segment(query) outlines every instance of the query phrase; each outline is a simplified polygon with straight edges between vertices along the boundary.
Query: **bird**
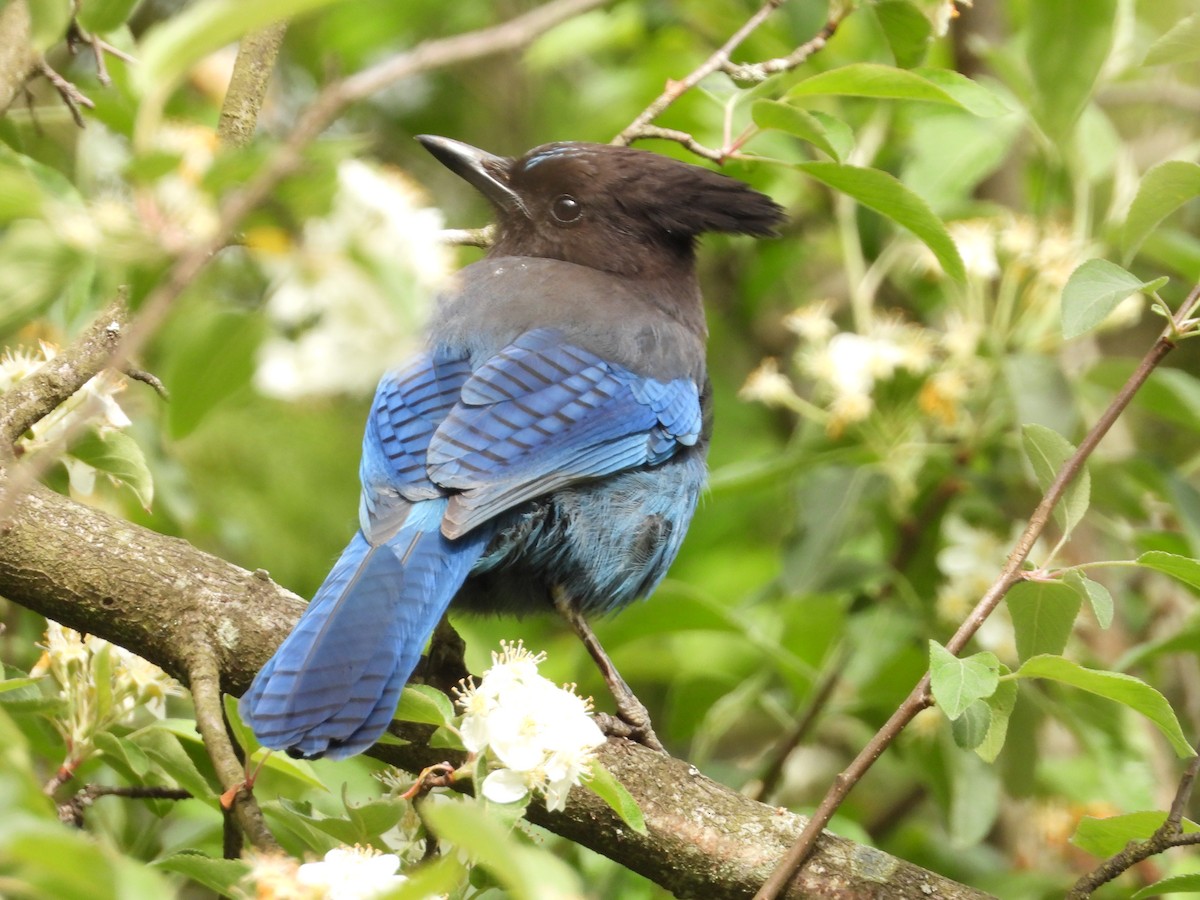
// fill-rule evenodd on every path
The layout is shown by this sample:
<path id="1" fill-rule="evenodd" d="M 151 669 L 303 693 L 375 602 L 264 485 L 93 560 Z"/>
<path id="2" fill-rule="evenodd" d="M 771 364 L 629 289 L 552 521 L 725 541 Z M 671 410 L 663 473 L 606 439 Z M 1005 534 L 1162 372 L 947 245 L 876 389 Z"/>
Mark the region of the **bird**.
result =
<path id="1" fill-rule="evenodd" d="M 422 135 L 416 138 L 435 158 L 483 194 L 495 211 L 494 240 L 485 257 L 457 271 L 436 300 L 421 353 L 380 379 L 363 438 L 358 529 L 298 621 L 239 702 L 240 715 L 262 745 L 301 758 L 342 759 L 365 751 L 383 735 L 431 634 L 448 607 L 471 612 L 522 614 L 557 609 L 580 633 L 617 698 L 618 712 L 649 745 L 661 750 L 647 715 L 589 630 L 587 618 L 617 611 L 654 591 L 679 551 L 705 482 L 712 400 L 706 369 L 707 328 L 696 270 L 696 239 L 707 231 L 774 236 L 785 217 L 777 202 L 733 177 L 649 151 L 589 142 L 546 143 L 518 157 L 498 156 L 451 138 Z"/>

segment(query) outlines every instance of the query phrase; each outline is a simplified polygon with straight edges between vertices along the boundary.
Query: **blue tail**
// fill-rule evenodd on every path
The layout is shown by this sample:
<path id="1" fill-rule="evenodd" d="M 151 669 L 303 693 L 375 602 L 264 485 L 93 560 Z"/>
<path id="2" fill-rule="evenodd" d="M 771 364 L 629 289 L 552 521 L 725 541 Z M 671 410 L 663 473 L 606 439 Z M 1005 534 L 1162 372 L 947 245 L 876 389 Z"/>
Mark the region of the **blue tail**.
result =
<path id="1" fill-rule="evenodd" d="M 384 543 L 372 546 L 359 530 L 343 553 L 295 627 L 240 700 L 241 716 L 264 746 L 300 757 L 341 759 L 363 752 L 381 736 L 390 722 L 403 687 L 415 667 L 428 638 L 486 544 L 492 529 L 482 528 L 451 542 L 436 529 L 446 502 L 441 498 L 416 504 L 428 508 Z"/>

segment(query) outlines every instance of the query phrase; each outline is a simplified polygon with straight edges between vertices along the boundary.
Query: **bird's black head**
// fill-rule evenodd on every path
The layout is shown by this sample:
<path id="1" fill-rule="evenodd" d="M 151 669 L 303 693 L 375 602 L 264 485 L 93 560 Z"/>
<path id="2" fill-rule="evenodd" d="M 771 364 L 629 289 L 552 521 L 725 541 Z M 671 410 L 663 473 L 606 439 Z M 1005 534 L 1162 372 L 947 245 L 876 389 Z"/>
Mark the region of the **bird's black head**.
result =
<path id="1" fill-rule="evenodd" d="M 617 274 L 650 276 L 681 265 L 691 267 L 696 236 L 709 231 L 769 236 L 783 220 L 782 210 L 773 200 L 730 177 L 646 151 L 603 144 L 566 142 L 543 145 L 518 158 L 498 157 L 461 142 L 439 137 L 421 136 L 417 139 L 440 161 L 480 190 L 496 209 L 498 230 L 491 256 L 529 256 L 558 259 Z"/>

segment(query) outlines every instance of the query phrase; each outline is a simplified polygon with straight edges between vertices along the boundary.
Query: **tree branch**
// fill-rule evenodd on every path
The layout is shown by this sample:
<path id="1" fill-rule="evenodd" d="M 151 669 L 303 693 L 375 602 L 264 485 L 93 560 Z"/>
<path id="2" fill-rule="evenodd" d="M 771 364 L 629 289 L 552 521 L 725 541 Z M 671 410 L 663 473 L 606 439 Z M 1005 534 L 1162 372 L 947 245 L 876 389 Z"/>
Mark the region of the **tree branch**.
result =
<path id="1" fill-rule="evenodd" d="M 38 63 L 39 57 L 31 42 L 31 23 L 26 0 L 11 0 L 0 12 L 0 114 L 7 110 L 24 89 L 26 82 Z"/>
<path id="2" fill-rule="evenodd" d="M 204 693 L 213 690 L 209 671 L 196 678 L 196 653 L 201 652 L 214 661 L 222 690 L 240 695 L 299 616 L 304 604 L 261 573 L 248 572 L 203 552 L 184 541 L 160 535 L 35 485 L 16 501 L 16 514 L 0 532 L 0 595 L 71 627 L 131 648 L 181 680 L 191 679 L 200 712 L 208 703 Z M 805 819 L 758 803 L 706 778 L 688 764 L 622 741 L 610 741 L 600 757 L 636 797 L 649 823 L 649 834 L 640 837 L 626 829 L 604 803 L 586 790 L 573 791 L 568 809 L 562 813 L 530 812 L 534 821 L 599 852 L 684 896 L 748 897 L 800 829 Z M 831 835 L 821 837 L 813 862 L 788 897 L 980 898 L 985 895 L 883 853 Z M 446 751 L 415 744 L 374 747 L 373 755 L 413 772 L 442 761 Z M 0 467 L 0 483 L 9 471 Z"/>
<path id="3" fill-rule="evenodd" d="M 228 147 L 240 147 L 249 143 L 255 132 L 259 113 L 266 95 L 270 77 L 287 29 L 286 19 L 248 35 L 241 41 L 230 82 L 222 105 L 217 133 L 221 144 Z"/>
<path id="4" fill-rule="evenodd" d="M 1036 508 L 999 576 L 945 646 L 957 656 L 1015 584 L 1023 578 L 1022 567 L 1060 499 L 1098 445 L 1154 370 L 1176 345 L 1177 333 L 1190 329 L 1189 320 L 1200 301 L 1200 283 L 1192 290 L 1161 336 L 1152 347 L 1071 456 L 1063 465 Z M 755 900 L 770 900 L 781 895 L 814 848 L 824 828 L 853 788 L 917 713 L 931 705 L 930 676 L 927 671 L 907 698 L 846 769 L 837 777 L 798 840 L 755 896 Z"/>

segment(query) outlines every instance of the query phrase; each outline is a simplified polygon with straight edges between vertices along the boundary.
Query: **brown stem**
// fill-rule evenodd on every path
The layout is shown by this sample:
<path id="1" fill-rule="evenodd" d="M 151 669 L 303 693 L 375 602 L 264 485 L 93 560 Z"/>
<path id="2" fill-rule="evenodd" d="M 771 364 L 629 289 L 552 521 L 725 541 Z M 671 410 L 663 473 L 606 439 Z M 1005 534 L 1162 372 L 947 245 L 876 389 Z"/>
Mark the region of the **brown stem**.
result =
<path id="1" fill-rule="evenodd" d="M 0 114 L 7 110 L 23 92 L 29 76 L 37 65 L 39 57 L 31 41 L 31 23 L 27 0 L 11 0 L 8 4 L 0 9 Z"/>
<path id="2" fill-rule="evenodd" d="M 254 134 L 259 113 L 265 98 L 271 73 L 278 55 L 287 27 L 286 19 L 248 35 L 241 41 L 228 88 L 222 105 L 217 132 L 220 143 L 227 147 L 242 147 L 249 143 Z"/>
<path id="3" fill-rule="evenodd" d="M 219 780 L 227 795 L 232 798 L 232 814 L 241 831 L 255 847 L 264 852 L 278 851 L 279 847 L 265 824 L 261 810 L 249 789 L 245 786 L 246 780 L 245 770 L 235 753 L 225 725 L 220 686 L 220 673 L 216 657 L 206 645 L 197 643 L 188 661 L 188 680 L 194 703 L 197 727 L 214 766 Z M 227 856 L 229 848 L 229 837 L 227 832 Z"/>
<path id="4" fill-rule="evenodd" d="M 959 653 L 1012 587 L 1022 579 L 1022 566 L 1066 489 L 1145 381 L 1175 346 L 1173 335 L 1177 329 L 1183 329 L 1200 300 L 1199 283 L 1190 293 L 1164 333 L 1148 352 L 1075 451 L 1062 467 L 1037 506 L 999 576 L 945 646 L 953 653 Z M 771 900 L 781 894 L 813 849 L 824 828 L 850 792 L 903 729 L 919 712 L 932 704 L 929 688 L 930 676 L 927 672 L 900 706 L 845 770 L 839 774 L 799 837 L 755 896 L 755 900 Z"/>

